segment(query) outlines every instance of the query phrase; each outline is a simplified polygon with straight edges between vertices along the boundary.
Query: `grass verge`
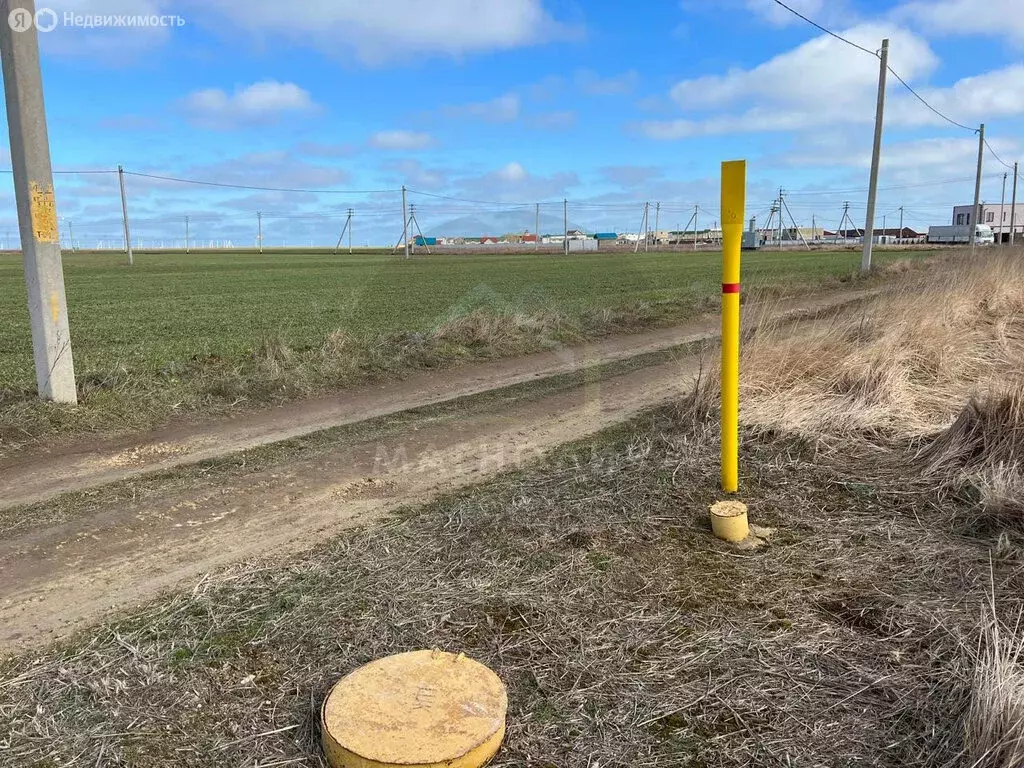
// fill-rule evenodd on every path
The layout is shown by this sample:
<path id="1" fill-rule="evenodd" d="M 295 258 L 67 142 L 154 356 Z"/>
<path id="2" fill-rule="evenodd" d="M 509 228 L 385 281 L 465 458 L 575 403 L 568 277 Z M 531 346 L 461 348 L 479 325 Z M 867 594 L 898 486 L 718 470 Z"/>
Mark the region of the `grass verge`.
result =
<path id="1" fill-rule="evenodd" d="M 716 498 L 716 432 L 702 419 L 666 410 L 600 439 L 561 451 L 549 463 L 433 504 L 391 524 L 342 537 L 299 559 L 246 563 L 48 650 L 7 660 L 0 671 L 0 713 L 6 738 L 0 757 L 18 766 L 58 766 L 72 759 L 128 765 L 321 765 L 314 713 L 333 680 L 379 655 L 427 646 L 464 651 L 494 667 L 510 687 L 510 730 L 498 766 L 673 765 L 753 765 L 806 764 L 945 765 L 966 751 L 964 723 L 974 680 L 968 649 L 989 585 L 989 541 L 965 538 L 951 526 L 958 509 L 922 495 L 854 483 L 820 464 L 799 440 L 746 441 L 743 484 L 759 522 L 781 529 L 770 549 L 744 554 L 713 540 L 707 531 L 706 506 Z M 1015 548 L 995 570 L 999 605 L 1020 606 L 1023 585 Z"/>
<path id="2" fill-rule="evenodd" d="M 473 360 L 507 357 L 620 332 L 638 331 L 691 318 L 716 304 L 720 268 L 717 254 L 659 254 L 593 254 L 571 259 L 534 255 L 419 258 L 411 263 L 384 256 L 147 256 L 131 270 L 110 256 L 70 256 L 65 263 L 81 405 L 75 409 L 37 402 L 19 262 L 0 256 L 0 321 L 0 454 L 41 439 L 87 433 L 105 434 L 146 429 L 180 416 L 222 413 L 255 404 L 279 403 L 418 368 L 436 368 Z M 855 255 L 848 253 L 758 254 L 747 260 L 747 287 L 761 291 L 834 284 L 854 268 Z"/>
<path id="3" fill-rule="evenodd" d="M 315 713 L 330 684 L 354 667 L 381 655 L 428 646 L 466 652 L 494 667 L 510 688 L 510 728 L 496 766 L 716 766 L 847 765 L 1003 768 L 1020 763 L 1023 703 L 1017 618 L 1024 609 L 1024 518 L 990 506 L 983 491 L 992 471 L 1020 472 L 1021 445 L 1012 384 L 1000 392 L 998 370 L 1018 353 L 994 354 L 990 335 L 1014 340 L 1024 320 L 1014 300 L 988 305 L 989 276 L 1013 277 L 1013 265 L 996 259 L 974 262 L 953 293 L 938 291 L 907 313 L 905 298 L 955 273 L 910 274 L 873 308 L 821 321 L 817 330 L 790 343 L 778 330 L 751 333 L 746 364 L 758 359 L 758 381 L 747 375 L 742 488 L 757 523 L 778 529 L 767 548 L 742 552 L 710 537 L 706 509 L 717 497 L 717 429 L 705 387 L 688 401 L 554 454 L 545 462 L 405 514 L 391 523 L 341 537 L 300 558 L 245 563 L 51 648 L 6 660 L 0 668 L 0 756 L 12 765 L 55 766 L 68 764 L 321 766 Z M 950 307 L 963 298 L 966 325 L 947 328 Z M 905 341 L 890 347 L 889 332 Z"/>

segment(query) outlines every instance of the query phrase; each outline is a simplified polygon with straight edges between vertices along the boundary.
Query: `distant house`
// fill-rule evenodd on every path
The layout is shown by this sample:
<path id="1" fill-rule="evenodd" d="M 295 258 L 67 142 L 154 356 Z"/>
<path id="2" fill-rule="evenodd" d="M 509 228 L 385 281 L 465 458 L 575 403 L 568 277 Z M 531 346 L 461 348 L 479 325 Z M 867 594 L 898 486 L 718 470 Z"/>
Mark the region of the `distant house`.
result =
<path id="1" fill-rule="evenodd" d="M 924 242 L 926 236 L 908 227 L 901 228 L 878 228 L 874 230 L 874 238 L 884 238 L 891 243 L 904 242 L 909 243 Z M 822 230 L 819 239 L 826 242 L 832 240 L 858 240 L 864 237 L 864 229 L 851 229 L 835 231 Z"/>
<path id="2" fill-rule="evenodd" d="M 614 245 L 618 243 L 619 236 L 617 233 L 607 232 L 602 233 L 596 233 L 593 237 L 597 242 L 598 248 L 606 248 Z"/>
<path id="3" fill-rule="evenodd" d="M 534 244 L 538 242 L 538 234 L 523 234 L 522 237 L 521 242 Z"/>
<path id="4" fill-rule="evenodd" d="M 582 231 L 577 229 L 573 229 L 568 231 L 566 236 L 570 239 L 586 239 L 587 235 Z"/>
<path id="5" fill-rule="evenodd" d="M 489 236 L 484 236 L 480 238 L 480 244 L 485 245 L 494 245 L 498 244 L 499 240 L 497 237 Z"/>
<path id="6" fill-rule="evenodd" d="M 982 202 L 979 207 L 979 224 L 991 226 L 997 242 L 1009 243 L 1011 224 L 1015 235 L 1015 241 L 1024 233 L 1024 204 L 1017 202 L 1016 213 L 1011 203 L 993 204 Z M 960 226 L 970 225 L 973 212 L 973 204 L 969 205 L 954 206 L 951 225 Z"/>

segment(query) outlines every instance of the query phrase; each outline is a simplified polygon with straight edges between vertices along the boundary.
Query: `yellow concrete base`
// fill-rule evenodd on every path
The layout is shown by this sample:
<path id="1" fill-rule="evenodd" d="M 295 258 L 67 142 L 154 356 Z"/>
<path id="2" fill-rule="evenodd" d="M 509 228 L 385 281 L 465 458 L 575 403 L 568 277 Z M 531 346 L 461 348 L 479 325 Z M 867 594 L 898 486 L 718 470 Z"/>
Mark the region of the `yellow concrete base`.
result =
<path id="1" fill-rule="evenodd" d="M 507 693 L 500 679 L 488 668 L 468 658 L 438 651 L 414 651 L 371 662 L 343 678 L 333 689 L 322 707 L 323 744 L 329 764 L 335 768 L 477 768 L 486 764 L 500 748 L 505 732 Z"/>
<path id="2" fill-rule="evenodd" d="M 750 533 L 748 519 L 748 507 L 740 501 L 724 501 L 717 503 L 711 507 L 712 528 L 715 535 L 722 540 L 732 543 L 738 543 L 747 539 Z"/>

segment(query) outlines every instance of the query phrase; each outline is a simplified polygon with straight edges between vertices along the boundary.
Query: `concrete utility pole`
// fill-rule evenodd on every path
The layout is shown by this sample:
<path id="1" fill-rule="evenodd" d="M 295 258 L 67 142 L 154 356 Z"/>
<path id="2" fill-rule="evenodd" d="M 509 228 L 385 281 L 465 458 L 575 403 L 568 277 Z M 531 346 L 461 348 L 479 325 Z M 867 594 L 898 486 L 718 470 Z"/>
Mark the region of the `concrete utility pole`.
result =
<path id="1" fill-rule="evenodd" d="M 407 203 L 406 199 L 407 195 L 405 186 L 403 184 L 402 189 L 402 200 L 403 222 L 403 228 L 404 256 L 405 260 L 410 258 L 410 250 L 408 236 L 408 226 Z"/>
<path id="2" fill-rule="evenodd" d="M 73 252 L 77 251 L 75 244 L 73 229 L 73 222 L 70 220 L 68 220 L 68 228 L 70 244 L 71 249 Z"/>
<path id="3" fill-rule="evenodd" d="M 185 226 L 185 246 L 186 254 L 190 253 L 190 218 L 187 214 L 184 218 Z"/>
<path id="4" fill-rule="evenodd" d="M 902 241 L 903 236 L 904 220 L 904 206 L 899 207 L 900 217 L 899 234 L 897 240 L 898 243 Z"/>
<path id="5" fill-rule="evenodd" d="M 695 206 L 694 215 L 694 251 L 698 251 L 698 222 L 699 206 Z"/>
<path id="6" fill-rule="evenodd" d="M 816 215 L 812 213 L 812 242 L 817 240 L 816 233 Z"/>
<path id="7" fill-rule="evenodd" d="M 349 253 L 351 253 L 351 229 L 350 227 L 353 213 L 352 208 L 348 209 L 346 220 L 334 250 L 334 254 L 337 255 L 341 248 L 347 231 L 349 235 Z"/>
<path id="8" fill-rule="evenodd" d="M 1005 207 L 1006 185 L 1008 173 L 1004 172 L 1003 177 L 1000 211 L 999 232 L 999 244 L 1001 245 L 1003 241 L 1003 234 L 1005 227 Z"/>
<path id="9" fill-rule="evenodd" d="M 780 250 L 781 250 L 784 237 L 783 197 L 783 190 L 780 186 L 779 192 L 778 205 L 779 220 L 778 227 L 778 241 Z"/>
<path id="10" fill-rule="evenodd" d="M 880 69 L 872 160 L 870 176 L 862 262 L 862 271 L 870 270 L 872 263 L 872 255 L 875 211 L 877 196 L 878 179 L 880 167 L 880 157 L 884 120 L 884 114 L 888 65 L 889 39 L 883 39 L 880 54 Z"/>
<path id="11" fill-rule="evenodd" d="M 412 225 L 415 221 L 415 203 L 409 205 L 409 235 L 413 237 L 413 241 L 409 248 L 413 256 L 416 252 L 415 250 L 417 243 Z"/>
<path id="12" fill-rule="evenodd" d="M 976 228 L 979 224 L 980 208 L 980 196 L 982 179 L 984 152 L 984 143 L 985 125 L 981 124 L 979 130 L 979 146 L 975 193 L 973 207 L 972 218 L 969 224 L 973 228 L 969 230 L 969 235 L 973 254 L 976 248 Z"/>
<path id="13" fill-rule="evenodd" d="M 640 233 L 643 232 L 646 241 L 646 232 L 649 227 L 647 221 L 649 210 L 649 203 L 645 203 L 644 212 L 642 215 L 641 227 L 638 231 L 638 235 L 635 244 L 634 253 L 638 253 L 640 244 Z"/>
<path id="14" fill-rule="evenodd" d="M 258 230 L 257 235 L 257 242 L 258 250 L 259 254 L 263 254 L 263 243 L 262 220 L 262 212 L 258 210 L 257 215 Z"/>
<path id="15" fill-rule="evenodd" d="M 535 236 L 536 234 L 535 250 L 539 249 L 540 243 L 539 227 L 540 209 L 540 205 L 538 202 L 535 207 Z"/>
<path id="16" fill-rule="evenodd" d="M 123 217 L 123 225 L 125 241 L 125 249 L 128 256 L 128 261 L 129 265 L 134 265 L 134 256 L 131 235 L 128 211 L 126 190 L 123 167 L 119 164 L 118 168 L 119 180 Z"/>
<path id="17" fill-rule="evenodd" d="M 659 226 L 660 226 L 660 201 L 656 205 L 656 214 L 654 232 L 655 248 L 657 247 Z"/>
<path id="18" fill-rule="evenodd" d="M 1013 246 L 1015 242 L 1015 229 L 1016 215 L 1017 193 L 1018 167 L 1018 162 L 1014 162 L 1014 177 L 1012 194 L 1011 209 L 1010 234 L 1010 245 Z"/>
<path id="19" fill-rule="evenodd" d="M 77 404 L 77 396 L 59 238 L 59 234 L 41 76 L 37 31 L 32 21 L 35 15 L 35 0 L 0 0 L 0 47 L 14 181 L 27 289 L 37 386 L 40 397 L 63 403 Z"/>
<path id="20" fill-rule="evenodd" d="M 648 201 L 645 203 L 644 224 L 644 243 L 645 253 L 649 252 L 650 237 L 649 210 L 650 205 Z"/>
<path id="21" fill-rule="evenodd" d="M 563 199 L 564 228 L 564 237 L 563 244 L 564 254 L 568 255 L 569 251 L 568 236 L 568 218 L 567 199 Z"/>

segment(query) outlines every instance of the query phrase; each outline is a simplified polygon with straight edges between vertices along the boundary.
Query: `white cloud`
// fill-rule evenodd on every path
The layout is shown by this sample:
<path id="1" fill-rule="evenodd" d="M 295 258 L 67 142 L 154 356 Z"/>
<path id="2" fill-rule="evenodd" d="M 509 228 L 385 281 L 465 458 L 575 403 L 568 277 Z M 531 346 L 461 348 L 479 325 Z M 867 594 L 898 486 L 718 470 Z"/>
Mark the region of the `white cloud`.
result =
<path id="1" fill-rule="evenodd" d="M 847 102 L 844 109 L 833 109 L 831 99 L 815 104 L 794 104 L 782 109 L 769 98 L 762 98 L 760 103 L 743 112 L 693 119 L 652 120 L 640 122 L 637 127 L 642 134 L 657 140 L 676 140 L 698 136 L 778 131 L 798 131 L 832 125 L 851 124 L 868 124 L 873 122 L 876 90 L 860 92 L 859 103 Z M 1009 67 L 962 79 L 950 86 L 937 88 L 917 87 L 916 91 L 940 112 L 955 120 L 971 127 L 984 121 L 1024 115 L 1024 101 L 1017 96 L 1024 91 L 1024 65 L 1016 64 Z M 889 78 L 885 128 L 946 127 L 950 124 L 903 89 L 902 85 Z"/>
<path id="2" fill-rule="evenodd" d="M 973 34 L 992 36 L 1005 36 L 1018 45 L 1024 45 L 1024 8 L 1019 0 L 915 0 L 897 8 L 893 15 L 897 18 L 909 20 L 929 31 L 940 34 L 958 35 Z"/>
<path id="3" fill-rule="evenodd" d="M 40 46 L 45 55 L 88 58 L 90 62 L 111 65 L 127 64 L 165 43 L 173 33 L 172 28 L 161 26 L 134 27 L 130 28 L 65 26 L 62 22 L 65 13 L 76 15 L 123 15 L 148 17 L 170 13 L 170 0 L 63 0 L 57 5 L 41 1 L 37 7 L 52 7 L 58 14 L 59 23 L 53 31 L 40 36 Z"/>
<path id="4" fill-rule="evenodd" d="M 222 129 L 243 125 L 262 124 L 276 121 L 287 114 L 309 113 L 318 109 L 309 93 L 293 83 L 283 83 L 275 81 L 262 81 L 243 88 L 237 88 L 232 95 L 218 88 L 213 88 L 197 91 L 186 97 L 181 103 L 181 107 L 193 122 L 199 126 Z"/>
<path id="5" fill-rule="evenodd" d="M 737 19 L 740 15 L 750 15 L 775 27 L 782 27 L 797 24 L 807 24 L 772 0 L 716 0 L 712 2 L 705 0 L 680 0 L 682 9 L 688 16 L 705 15 L 729 15 Z M 799 13 L 823 25 L 832 26 L 842 25 L 844 21 L 848 24 L 853 14 L 848 0 L 786 0 L 786 4 Z M 683 23 L 672 32 L 676 36 L 689 37 L 699 32 L 699 26 Z"/>
<path id="6" fill-rule="evenodd" d="M 559 110 L 535 115 L 529 118 L 529 125 L 535 128 L 549 130 L 562 130 L 567 129 L 575 125 L 577 120 L 577 114 L 571 110 Z"/>
<path id="7" fill-rule="evenodd" d="M 458 57 L 495 50 L 507 50 L 579 35 L 579 30 L 558 22 L 544 9 L 543 0 L 505 0 L 490 2 L 475 0 L 308 0 L 292 4 L 277 0 L 62 0 L 58 11 L 80 14 L 157 16 L 171 14 L 183 16 L 187 25 L 200 26 L 233 36 L 245 31 L 260 39 L 279 39 L 317 48 L 327 54 L 375 65 L 427 55 Z M 167 26 L 124 29 L 59 29 L 42 40 L 47 49 L 58 54 L 116 59 L 148 50 L 166 41 L 175 31 Z"/>
<path id="8" fill-rule="evenodd" d="M 635 188 L 644 186 L 663 177 L 664 173 L 662 168 L 654 166 L 620 165 L 618 166 L 607 166 L 599 169 L 602 176 L 607 180 L 612 183 L 625 188 Z"/>
<path id="9" fill-rule="evenodd" d="M 549 176 L 532 174 L 520 163 L 513 161 L 498 169 L 490 171 L 478 176 L 466 176 L 453 180 L 453 190 L 457 196 L 473 199 L 484 199 L 502 202 L 516 202 L 546 199 L 565 196 L 568 189 L 579 185 L 580 181 L 575 172 L 556 172 Z"/>
<path id="10" fill-rule="evenodd" d="M 412 187 L 430 190 L 442 189 L 447 186 L 449 174 L 448 169 L 427 167 L 418 160 L 411 158 L 405 158 L 387 161 L 381 167 L 384 171 L 394 174 L 395 184 L 405 184 Z"/>
<path id="11" fill-rule="evenodd" d="M 671 97 L 684 109 L 716 108 L 746 101 L 778 103 L 782 106 L 799 106 L 838 112 L 867 102 L 872 103 L 878 80 L 878 60 L 830 36 L 822 35 L 749 70 L 735 69 L 723 75 L 711 75 L 683 81 L 672 88 Z M 881 38 L 891 38 L 890 65 L 911 81 L 937 68 L 938 60 L 925 41 L 912 32 L 880 24 L 865 24 L 843 31 L 842 35 L 870 50 L 879 49 Z"/>
<path id="12" fill-rule="evenodd" d="M 377 149 L 410 151 L 428 148 L 434 144 L 434 138 L 426 133 L 404 130 L 388 130 L 375 133 L 369 140 L 369 145 Z"/>
<path id="13" fill-rule="evenodd" d="M 286 3 L 279 0 L 187 0 L 193 15 L 210 23 L 218 19 L 232 35 L 242 31 L 288 39 L 303 45 L 314 45 L 329 54 L 357 58 L 365 63 L 378 64 L 425 55 L 463 56 L 493 50 L 509 50 L 545 41 L 565 34 L 568 30 L 551 17 L 540 0 L 502 0 L 498 2 L 470 0 L 307 0 L 297 3 Z"/>
<path id="14" fill-rule="evenodd" d="M 291 188 L 323 188 L 349 182 L 352 178 L 346 170 L 331 165 L 306 161 L 298 158 L 293 153 L 283 150 L 272 150 L 263 152 L 250 152 L 228 160 L 202 165 L 197 165 L 184 169 L 182 173 L 185 178 L 215 181 L 225 183 L 255 186 Z M 194 188 L 171 184 L 171 188 L 194 192 Z"/>
<path id="15" fill-rule="evenodd" d="M 518 182 L 524 180 L 528 175 L 524 167 L 519 162 L 511 162 L 496 172 L 497 178 L 507 182 Z"/>
<path id="16" fill-rule="evenodd" d="M 331 144 L 309 141 L 303 141 L 296 146 L 297 153 L 317 157 L 337 158 L 340 157 L 349 157 L 355 154 L 359 151 L 358 147 L 350 143 Z"/>
<path id="17" fill-rule="evenodd" d="M 521 102 L 520 97 L 514 93 L 509 93 L 490 100 L 457 106 L 444 107 L 443 112 L 448 117 L 457 119 L 464 118 L 478 119 L 493 123 L 506 123 L 515 121 L 520 116 Z"/>
<path id="18" fill-rule="evenodd" d="M 758 15 L 773 25 L 782 26 L 800 21 L 797 17 L 771 0 L 745 0 L 746 9 L 753 13 Z M 786 3 L 795 10 L 803 15 L 816 20 L 821 16 L 825 6 L 824 0 L 790 0 Z"/>
<path id="19" fill-rule="evenodd" d="M 1024 114 L 1024 99 L 1020 98 L 1024 90 L 1024 64 L 1015 64 L 1008 67 L 961 79 L 948 88 L 917 88 L 918 92 L 937 109 L 953 119 L 970 125 L 1002 117 L 1010 117 Z M 947 125 L 944 121 L 908 94 L 902 96 L 887 107 L 887 120 L 894 124 L 914 126 L 919 125 Z"/>
<path id="20" fill-rule="evenodd" d="M 558 75 L 547 75 L 538 82 L 528 85 L 525 90 L 528 96 L 535 101 L 550 101 L 561 95 L 564 89 L 566 83 L 564 78 Z"/>
<path id="21" fill-rule="evenodd" d="M 738 133 L 799 132 L 828 126 L 873 123 L 878 75 L 878 60 L 824 34 L 755 67 L 681 81 L 669 93 L 684 115 L 671 119 L 641 121 L 634 126 L 640 133 L 656 140 L 676 140 L 690 137 Z M 1024 63 L 962 79 L 947 87 L 929 87 L 918 84 L 938 67 L 938 59 L 924 40 L 909 31 L 885 25 L 864 24 L 842 33 L 865 47 L 876 46 L 883 36 L 892 39 L 890 63 L 934 107 L 956 121 L 972 126 L 986 120 L 1024 115 L 1024 101 L 1018 97 L 1024 90 Z M 886 127 L 948 126 L 947 122 L 926 107 L 890 75 L 887 96 Z"/>
<path id="22" fill-rule="evenodd" d="M 615 95 L 625 95 L 631 93 L 636 87 L 640 79 L 637 71 L 631 70 L 624 73 L 603 78 L 591 70 L 579 70 L 576 75 L 577 85 L 587 94 L 600 96 Z"/>
<path id="23" fill-rule="evenodd" d="M 882 170 L 891 183 L 893 177 L 903 178 L 907 172 L 919 172 L 932 178 L 947 178 L 972 176 L 976 167 L 978 140 L 974 136 L 928 138 L 888 142 L 883 145 Z M 801 141 L 798 147 L 775 158 L 775 162 L 792 167 L 848 167 L 866 170 L 870 168 L 871 159 L 870 136 L 866 134 L 857 140 L 842 131 Z M 1020 149 L 1016 142 L 995 136 L 988 143 L 1001 156 L 1015 156 Z M 987 153 L 985 162 L 988 170 L 993 171 L 994 160 Z"/>

